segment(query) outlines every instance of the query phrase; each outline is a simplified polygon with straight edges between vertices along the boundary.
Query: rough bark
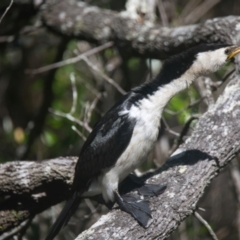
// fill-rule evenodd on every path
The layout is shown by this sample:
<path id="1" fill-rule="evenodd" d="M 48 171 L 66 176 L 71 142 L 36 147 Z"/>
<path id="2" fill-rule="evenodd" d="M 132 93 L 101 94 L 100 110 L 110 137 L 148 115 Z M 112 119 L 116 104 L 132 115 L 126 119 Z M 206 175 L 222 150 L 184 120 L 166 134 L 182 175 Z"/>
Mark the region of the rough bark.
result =
<path id="1" fill-rule="evenodd" d="M 194 45 L 205 42 L 212 43 L 217 42 L 233 44 L 237 44 L 236 36 L 240 28 L 240 16 L 231 16 L 212 19 L 200 24 L 191 25 L 169 28 L 151 24 L 148 22 L 141 22 L 123 12 L 119 13 L 109 10 L 101 9 L 97 7 L 89 6 L 82 2 L 78 2 L 74 0 L 68 1 L 61 0 L 53 1 L 48 0 L 42 9 L 41 15 L 42 19 L 46 26 L 58 33 L 66 36 L 75 37 L 81 39 L 85 39 L 90 42 L 99 43 L 110 41 L 114 41 L 117 46 L 124 48 L 124 52 L 130 50 L 136 54 L 144 55 L 144 57 L 150 57 L 162 59 L 168 56 Z"/>
<path id="2" fill-rule="evenodd" d="M 0 203 L 0 234 L 5 232 L 17 226 L 24 221 L 32 217 L 50 207 L 68 198 L 70 193 L 70 188 L 73 178 L 73 174 L 77 158 L 78 157 L 73 157 L 69 158 L 58 158 L 46 161 L 37 162 L 31 161 L 15 161 L 6 163 L 0 165 L 0 196 L 2 200 Z"/>

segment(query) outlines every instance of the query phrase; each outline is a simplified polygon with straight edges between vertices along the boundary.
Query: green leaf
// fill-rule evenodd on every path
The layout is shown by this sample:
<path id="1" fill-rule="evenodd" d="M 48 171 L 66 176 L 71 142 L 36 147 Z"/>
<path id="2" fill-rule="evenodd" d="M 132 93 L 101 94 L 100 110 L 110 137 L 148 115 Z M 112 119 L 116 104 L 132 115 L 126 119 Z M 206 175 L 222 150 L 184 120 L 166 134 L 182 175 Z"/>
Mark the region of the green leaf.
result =
<path id="1" fill-rule="evenodd" d="M 57 140 L 57 137 L 53 132 L 49 131 L 44 131 L 43 134 L 42 139 L 45 145 L 49 147 L 51 147 L 56 144 Z"/>

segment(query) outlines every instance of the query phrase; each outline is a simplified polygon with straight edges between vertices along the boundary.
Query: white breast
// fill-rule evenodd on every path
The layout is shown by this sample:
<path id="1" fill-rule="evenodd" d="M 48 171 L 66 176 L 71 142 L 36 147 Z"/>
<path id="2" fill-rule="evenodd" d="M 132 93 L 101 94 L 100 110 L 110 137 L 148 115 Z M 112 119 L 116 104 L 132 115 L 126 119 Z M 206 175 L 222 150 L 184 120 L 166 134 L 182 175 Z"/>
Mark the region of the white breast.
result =
<path id="1" fill-rule="evenodd" d="M 119 171 L 119 181 L 123 180 L 126 176 L 140 165 L 146 158 L 150 151 L 153 147 L 157 139 L 160 123 L 160 118 L 159 114 L 154 114 L 154 112 L 150 115 L 150 108 L 146 113 L 145 109 L 140 109 L 135 106 L 134 105 L 130 111 L 133 116 L 133 112 L 136 111 L 134 114 L 137 120 L 130 143 L 125 151 L 118 160 L 116 164 L 117 171 Z"/>
<path id="2" fill-rule="evenodd" d="M 117 161 L 115 165 L 107 171 L 104 172 L 102 180 L 102 193 L 105 200 L 109 200 L 113 201 L 114 197 L 113 191 L 118 188 L 118 183 L 122 181 L 126 177 L 144 161 L 157 140 L 160 125 L 160 121 L 161 113 L 156 108 L 154 109 L 151 99 L 143 99 L 140 106 L 132 106 L 129 112 L 129 118 L 136 120 L 136 124 L 133 131 L 132 137 L 128 146 L 126 149 Z"/>

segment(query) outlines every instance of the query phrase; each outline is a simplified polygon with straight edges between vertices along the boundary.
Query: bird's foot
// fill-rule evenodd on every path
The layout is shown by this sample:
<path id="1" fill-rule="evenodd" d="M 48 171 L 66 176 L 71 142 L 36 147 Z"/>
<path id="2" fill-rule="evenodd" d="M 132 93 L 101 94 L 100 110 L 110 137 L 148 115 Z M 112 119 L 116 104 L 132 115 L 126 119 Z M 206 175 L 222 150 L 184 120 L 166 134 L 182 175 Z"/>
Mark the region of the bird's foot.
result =
<path id="1" fill-rule="evenodd" d="M 116 190 L 115 194 L 116 200 L 121 210 L 122 210 L 130 214 L 133 218 L 137 220 L 139 224 L 146 228 L 147 226 L 148 220 L 151 219 L 151 211 L 149 206 L 149 202 L 145 200 L 143 200 L 136 196 L 132 194 L 128 194 L 122 196 L 122 198 Z"/>
<path id="2" fill-rule="evenodd" d="M 140 195 L 147 196 L 157 196 L 163 193 L 165 190 L 167 186 L 166 185 L 154 184 L 144 184 L 142 187 L 138 188 L 137 189 L 137 190 Z"/>

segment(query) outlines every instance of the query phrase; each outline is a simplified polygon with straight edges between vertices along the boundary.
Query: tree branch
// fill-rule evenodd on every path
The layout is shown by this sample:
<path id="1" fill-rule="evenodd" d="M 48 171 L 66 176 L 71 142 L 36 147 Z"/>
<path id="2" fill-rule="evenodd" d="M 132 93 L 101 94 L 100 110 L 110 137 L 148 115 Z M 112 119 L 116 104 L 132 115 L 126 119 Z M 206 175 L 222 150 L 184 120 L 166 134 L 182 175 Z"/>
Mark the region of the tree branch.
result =
<path id="1" fill-rule="evenodd" d="M 2 197 L 2 201 L 0 203 L 0 234 L 1 234 L 17 226 L 28 219 L 56 204 L 66 199 L 70 196 L 70 187 L 73 179 L 73 175 L 77 158 L 78 157 L 73 157 L 69 158 L 58 158 L 46 161 L 37 162 L 31 161 L 17 161 L 9 162 L 0 165 L 0 197 Z"/>
<path id="2" fill-rule="evenodd" d="M 11 0 L 9 5 L 6 9 L 4 13 L 1 17 L 0 20 L 0 25 L 2 21 L 5 16 L 10 9 L 13 3 L 13 0 Z"/>
<path id="3" fill-rule="evenodd" d="M 99 43 L 111 41 L 115 42 L 116 46 L 120 47 L 124 47 L 125 51 L 130 50 L 136 54 L 144 55 L 144 57 L 157 58 L 164 59 L 168 56 L 194 45 L 204 42 L 212 43 L 216 42 L 237 44 L 236 34 L 240 21 L 240 17 L 236 16 L 231 16 L 209 20 L 203 23 L 199 24 L 183 26 L 172 28 L 162 27 L 145 23 L 132 18 L 126 14 L 90 6 L 82 2 L 61 0 L 53 1 L 48 0 L 42 9 L 41 14 L 43 22 L 46 26 L 59 34 L 67 35 L 73 37 L 86 40 L 90 42 Z"/>

